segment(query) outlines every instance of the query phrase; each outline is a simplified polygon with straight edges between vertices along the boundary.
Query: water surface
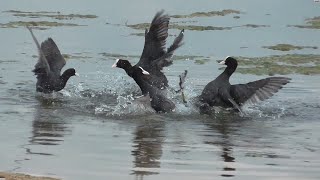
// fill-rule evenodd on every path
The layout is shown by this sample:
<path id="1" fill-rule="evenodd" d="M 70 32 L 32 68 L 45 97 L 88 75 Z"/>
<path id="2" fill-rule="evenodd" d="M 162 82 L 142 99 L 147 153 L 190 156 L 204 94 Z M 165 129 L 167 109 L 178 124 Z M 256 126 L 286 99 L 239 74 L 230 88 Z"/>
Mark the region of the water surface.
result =
<path id="1" fill-rule="evenodd" d="M 81 74 L 80 78 L 72 77 L 63 92 L 45 96 L 35 93 L 35 78 L 31 71 L 36 61 L 37 51 L 28 31 L 24 27 L 12 28 L 0 28 L 0 86 L 0 151 L 1 155 L 0 170 L 4 171 L 46 175 L 67 179 L 245 179 L 319 179 L 320 158 L 319 160 L 320 136 L 319 130 L 320 88 L 319 74 L 311 76 L 296 74 L 288 74 L 293 80 L 271 99 L 258 105 L 245 108 L 246 116 L 230 112 L 221 112 L 211 116 L 200 115 L 190 103 L 186 106 L 180 102 L 180 96 L 170 93 L 177 105 L 176 112 L 168 114 L 157 114 L 132 102 L 132 98 L 140 93 L 132 79 L 128 78 L 122 70 L 110 68 L 115 58 L 100 53 L 121 54 L 136 63 L 143 47 L 144 37 L 131 35 L 140 31 L 125 26 L 126 23 L 133 24 L 150 22 L 156 11 L 163 9 L 170 14 L 189 14 L 195 12 L 206 12 L 215 10 L 234 9 L 243 12 L 238 20 L 234 15 L 185 19 L 195 21 L 189 24 L 233 27 L 248 24 L 268 25 L 268 27 L 251 28 L 241 27 L 218 31 L 185 31 L 185 45 L 177 51 L 177 55 L 206 57 L 210 60 L 202 66 L 191 59 L 176 60 L 173 65 L 164 70 L 174 90 L 178 88 L 178 75 L 186 69 L 189 71 L 186 90 L 186 95 L 189 100 L 198 95 L 206 84 L 222 72 L 215 61 L 228 55 L 254 57 L 281 54 L 319 54 L 319 49 L 306 49 L 287 52 L 269 50 L 261 47 L 282 43 L 320 47 L 319 30 L 294 28 L 286 25 L 304 24 L 304 19 L 319 16 L 320 4 L 305 0 L 261 1 L 244 0 L 240 1 L 159 1 L 136 1 L 130 4 L 126 1 L 46 1 L 32 0 L 28 1 L 2 0 L 0 8 L 0 23 L 36 20 L 25 17 L 17 17 L 2 11 L 15 10 L 36 12 L 41 11 L 58 11 L 64 14 L 91 14 L 99 16 L 93 19 L 61 20 L 86 26 L 68 27 L 53 27 L 46 30 L 34 30 L 40 42 L 51 36 L 58 45 L 62 53 L 72 55 L 65 68 L 74 67 Z M 231 79 L 231 83 L 242 83 L 268 77 L 236 73 Z M 174 29 L 169 31 L 169 44 L 179 31 Z M 171 22 L 178 22 L 183 20 L 171 18 Z M 49 17 L 38 19 L 52 21 Z"/>

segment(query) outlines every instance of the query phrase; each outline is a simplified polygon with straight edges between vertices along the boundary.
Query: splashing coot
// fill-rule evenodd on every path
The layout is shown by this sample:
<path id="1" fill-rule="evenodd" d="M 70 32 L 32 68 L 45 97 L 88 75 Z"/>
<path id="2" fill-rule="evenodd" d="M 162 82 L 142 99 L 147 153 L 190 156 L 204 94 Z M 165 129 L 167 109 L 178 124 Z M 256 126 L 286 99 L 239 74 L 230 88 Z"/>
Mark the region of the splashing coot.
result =
<path id="1" fill-rule="evenodd" d="M 226 69 L 214 80 L 207 84 L 199 97 L 199 101 L 201 102 L 200 111 L 207 114 L 211 107 L 217 106 L 226 107 L 232 107 L 242 112 L 240 106 L 246 103 L 256 103 L 262 101 L 271 97 L 280 89 L 285 85 L 290 82 L 291 79 L 286 77 L 271 77 L 251 82 L 244 84 L 239 84 L 231 85 L 229 81 L 230 77 L 237 68 L 238 64 L 236 59 L 228 56 L 225 60 L 221 61 L 219 64 L 227 65 Z"/>
<path id="2" fill-rule="evenodd" d="M 65 87 L 67 82 L 71 76 L 78 75 L 73 67 L 64 71 L 61 76 L 61 69 L 65 66 L 66 62 L 52 38 L 48 38 L 48 39 L 41 43 L 41 47 L 34 34 L 31 28 L 27 26 L 27 28 L 30 32 L 35 43 L 38 49 L 39 57 L 38 62 L 37 62 L 33 71 L 37 77 L 36 90 L 37 92 L 50 93 L 54 91 L 60 91 Z"/>
<path id="3" fill-rule="evenodd" d="M 176 49 L 183 45 L 182 41 L 184 36 L 184 31 L 183 29 L 175 39 L 172 45 L 165 51 L 166 40 L 168 36 L 168 29 L 169 21 L 170 17 L 166 14 L 164 14 L 164 11 L 161 11 L 156 14 L 151 23 L 150 28 L 145 30 L 145 42 L 143 51 L 139 61 L 136 65 L 141 67 L 150 73 L 150 76 L 147 82 L 152 85 L 160 89 L 166 89 L 168 86 L 168 81 L 166 77 L 162 71 L 163 67 L 171 66 L 172 62 L 171 57 Z"/>
<path id="4" fill-rule="evenodd" d="M 125 70 L 128 75 L 133 78 L 140 88 L 144 96 L 149 96 L 150 98 L 151 106 L 155 111 L 160 112 L 169 112 L 174 111 L 175 107 L 175 105 L 172 101 L 167 98 L 165 92 L 162 90 L 150 84 L 149 81 L 151 77 L 151 74 L 145 70 L 140 66 L 134 65 L 136 66 L 132 66 L 128 60 L 117 60 L 114 66 L 115 67 L 121 68 Z"/>

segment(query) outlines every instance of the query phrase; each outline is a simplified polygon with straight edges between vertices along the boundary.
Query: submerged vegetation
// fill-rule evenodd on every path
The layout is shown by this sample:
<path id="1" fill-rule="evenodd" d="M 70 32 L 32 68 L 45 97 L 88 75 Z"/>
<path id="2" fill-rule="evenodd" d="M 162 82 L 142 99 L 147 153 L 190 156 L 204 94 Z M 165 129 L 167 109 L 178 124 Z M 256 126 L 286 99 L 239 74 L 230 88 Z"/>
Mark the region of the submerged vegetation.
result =
<path id="1" fill-rule="evenodd" d="M 284 51 L 299 50 L 307 48 L 312 49 L 316 49 L 319 47 L 315 46 L 297 46 L 289 44 L 276 44 L 278 45 L 270 46 L 263 46 L 263 48 L 265 48 L 273 50 Z"/>
<path id="2" fill-rule="evenodd" d="M 11 10 L 7 11 L 3 11 L 6 13 L 10 13 L 14 16 L 19 17 L 38 18 L 46 17 L 55 19 L 60 20 L 67 20 L 79 18 L 80 19 L 91 19 L 96 18 L 99 16 L 89 14 L 85 15 L 79 14 L 61 14 L 60 12 L 42 11 L 34 12 L 24 11 Z"/>
<path id="3" fill-rule="evenodd" d="M 170 29 L 175 29 L 182 30 L 182 29 L 194 31 L 198 31 L 215 30 L 229 30 L 232 28 L 230 27 L 222 27 L 208 26 L 190 25 L 180 25 L 176 23 L 171 23 L 169 26 Z M 141 24 L 125 25 L 133 29 L 139 30 L 143 30 L 150 27 L 150 23 L 139 23 Z"/>
<path id="4" fill-rule="evenodd" d="M 193 31 L 211 31 L 230 30 L 234 28 L 238 28 L 242 27 L 249 28 L 254 28 L 271 27 L 268 25 L 250 24 L 246 24 L 238 26 L 229 26 L 221 27 L 223 26 L 199 25 L 195 25 L 191 23 L 196 23 L 199 21 L 187 19 L 185 20 L 179 21 L 175 21 L 170 23 L 169 26 L 170 29 L 176 29 L 181 30 L 183 29 Z M 225 16 L 229 14 L 242 14 L 244 13 L 238 10 L 227 9 L 225 10 L 219 11 L 201 12 L 197 12 L 185 15 L 175 15 L 169 16 L 177 19 L 182 18 L 205 17 L 220 16 Z M 126 26 L 136 30 L 144 30 L 150 27 L 150 23 L 126 24 L 124 25 Z M 131 35 L 141 36 L 145 35 L 141 32 L 137 32 L 139 33 L 132 33 Z M 238 19 L 241 17 L 237 15 L 232 18 Z"/>
<path id="5" fill-rule="evenodd" d="M 115 60 L 113 59 L 120 58 L 127 58 L 131 59 L 140 58 L 140 56 L 136 55 L 125 55 L 113 53 L 103 52 L 104 53 L 99 53 L 99 55 L 101 55 L 105 58 Z"/>
<path id="6" fill-rule="evenodd" d="M 32 26 L 36 29 L 44 30 L 50 28 L 50 27 L 67 26 L 82 26 L 84 25 L 80 25 L 72 23 L 62 23 L 58 22 L 44 21 L 12 21 L 12 22 L 1 24 L 3 23 L 0 23 L 0 27 L 3 28 L 13 28 L 24 27 L 28 25 L 28 26 Z"/>
<path id="7" fill-rule="evenodd" d="M 223 30 L 230 30 L 233 28 L 229 27 L 222 27 L 212 26 L 208 26 L 192 25 L 183 25 L 175 24 L 171 24 L 169 27 L 169 28 L 174 29 L 182 30 L 183 29 L 193 31 L 206 31 Z"/>
<path id="8" fill-rule="evenodd" d="M 276 55 L 264 57 L 246 58 L 248 57 L 237 57 L 239 64 L 237 71 L 238 73 L 247 74 L 266 75 L 264 74 L 270 75 L 279 74 L 283 75 L 288 74 L 298 74 L 311 75 L 320 74 L 320 55 L 315 55 L 293 54 L 289 54 L 285 55 Z"/>
<path id="9" fill-rule="evenodd" d="M 199 59 L 195 59 L 194 63 L 196 64 L 200 64 L 201 65 L 206 63 L 210 61 L 210 59 L 208 58 L 203 58 Z"/>
<path id="10" fill-rule="evenodd" d="M 62 56 L 66 59 L 64 60 L 75 59 L 89 59 L 93 57 L 87 55 L 84 53 L 75 53 L 73 54 L 62 54 Z M 40 57 L 37 55 L 32 55 L 31 57 L 36 58 Z"/>
<path id="11" fill-rule="evenodd" d="M 84 55 L 81 53 L 76 53 L 74 54 L 62 54 L 63 56 L 66 60 L 71 59 L 88 59 L 92 58 L 92 57 L 85 55 Z"/>
<path id="12" fill-rule="evenodd" d="M 173 15 L 170 17 L 175 18 L 189 18 L 200 17 L 204 17 L 221 16 L 225 16 L 231 14 L 241 14 L 242 12 L 238 10 L 228 9 L 224 9 L 226 10 L 218 11 L 202 12 L 197 12 L 185 15 Z"/>
<path id="13" fill-rule="evenodd" d="M 13 16 L 18 17 L 25 17 L 30 19 L 45 18 L 50 18 L 55 20 L 55 21 L 45 20 L 33 21 L 35 20 L 29 21 L 13 21 L 5 23 L 0 23 L 0 28 L 12 28 L 25 27 L 26 25 L 31 26 L 32 26 L 36 29 L 44 30 L 50 28 L 50 27 L 69 26 L 84 26 L 75 23 L 63 22 L 56 22 L 57 19 L 58 20 L 63 20 L 84 19 L 91 19 L 96 18 L 99 16 L 87 14 L 89 15 L 75 14 L 63 14 L 59 12 L 43 11 L 32 12 L 26 11 L 10 10 L 8 11 L 2 11 L 5 13 L 9 13 Z"/>
<path id="14" fill-rule="evenodd" d="M 206 31 L 225 30 L 230 30 L 234 28 L 244 27 L 251 28 L 270 27 L 267 25 L 261 25 L 251 24 L 247 24 L 240 26 L 228 27 L 210 26 L 192 25 L 181 25 L 176 22 L 174 23 L 169 24 L 169 28 L 172 29 L 176 29 L 181 30 L 183 29 L 193 31 Z M 150 27 L 150 23 L 140 23 L 138 24 L 131 24 L 133 25 L 126 24 L 126 26 L 136 30 L 144 30 Z M 136 33 L 136 35 L 143 35 L 140 33 Z M 135 35 L 134 33 L 133 35 Z"/>
<path id="15" fill-rule="evenodd" d="M 268 27 L 270 27 L 270 25 L 265 25 L 251 24 L 246 24 L 239 27 L 255 28 Z"/>
<path id="16" fill-rule="evenodd" d="M 290 27 L 307 28 L 308 29 L 320 29 L 320 16 L 315 16 L 317 17 L 309 18 L 305 19 L 305 21 L 306 25 L 287 25 Z"/>

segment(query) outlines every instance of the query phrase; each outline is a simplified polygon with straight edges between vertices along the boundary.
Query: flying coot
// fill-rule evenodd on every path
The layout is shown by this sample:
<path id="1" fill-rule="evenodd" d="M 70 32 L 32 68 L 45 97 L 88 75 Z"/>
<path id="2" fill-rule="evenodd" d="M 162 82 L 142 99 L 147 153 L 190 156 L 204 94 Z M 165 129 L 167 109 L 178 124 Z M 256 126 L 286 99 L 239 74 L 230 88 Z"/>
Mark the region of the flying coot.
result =
<path id="1" fill-rule="evenodd" d="M 256 103 L 262 101 L 271 97 L 280 89 L 292 79 L 285 77 L 271 77 L 247 83 L 248 84 L 241 84 L 231 85 L 229 81 L 230 77 L 236 69 L 238 64 L 236 59 L 228 56 L 225 60 L 222 61 L 218 64 L 223 64 L 227 65 L 226 69 L 214 80 L 207 84 L 199 97 L 199 100 L 201 104 L 200 109 L 201 113 L 208 113 L 211 107 L 217 106 L 226 107 L 232 107 L 242 112 L 240 106 L 246 103 Z"/>
<path id="2" fill-rule="evenodd" d="M 61 70 L 66 63 L 57 46 L 54 41 L 50 37 L 46 40 L 40 45 L 33 33 L 32 29 L 27 26 L 27 28 L 30 32 L 35 43 L 38 49 L 39 54 L 39 58 L 37 62 L 33 71 L 37 76 L 36 91 L 46 93 L 51 93 L 54 91 L 60 91 L 65 87 L 67 82 L 71 76 L 77 75 L 77 74 L 74 68 L 67 69 L 61 76 Z"/>

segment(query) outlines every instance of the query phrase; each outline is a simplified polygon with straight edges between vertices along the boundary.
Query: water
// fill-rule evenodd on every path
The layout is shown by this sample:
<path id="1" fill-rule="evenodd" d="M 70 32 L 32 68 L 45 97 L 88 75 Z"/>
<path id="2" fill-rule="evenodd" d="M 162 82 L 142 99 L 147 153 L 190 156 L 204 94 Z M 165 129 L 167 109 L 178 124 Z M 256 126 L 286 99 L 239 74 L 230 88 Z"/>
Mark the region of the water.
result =
<path id="1" fill-rule="evenodd" d="M 221 72 L 215 60 L 229 55 L 242 56 L 262 56 L 288 53 L 260 48 L 264 46 L 285 43 L 301 45 L 320 46 L 319 30 L 301 29 L 286 26 L 288 25 L 303 24 L 304 19 L 319 15 L 320 4 L 305 0 L 261 1 L 178 1 L 137 1 L 129 5 L 127 1 L 107 1 L 23 1 L 2 0 L 0 11 L 12 10 L 31 11 L 59 11 L 65 14 L 96 14 L 98 18 L 67 21 L 87 25 L 76 27 L 57 27 L 42 31 L 35 30 L 36 35 L 41 42 L 50 36 L 56 41 L 62 53 L 85 56 L 85 58 L 70 58 L 65 68 L 74 67 L 80 74 L 80 78 L 72 77 L 63 92 L 45 96 L 35 93 L 35 78 L 31 72 L 36 60 L 37 51 L 28 31 L 24 28 L 0 28 L 1 47 L 0 70 L 0 151 L 1 155 L 0 170 L 4 171 L 46 175 L 66 179 L 228 179 L 319 179 L 320 157 L 319 159 L 320 137 L 319 128 L 320 90 L 319 75 L 310 76 L 295 74 L 287 75 L 294 80 L 271 99 L 255 106 L 245 108 L 247 115 L 243 117 L 237 114 L 223 111 L 213 116 L 200 115 L 190 104 L 186 108 L 179 100 L 180 96 L 171 94 L 177 105 L 176 112 L 168 114 L 157 114 L 132 102 L 132 98 L 140 93 L 132 79 L 128 78 L 122 70 L 110 68 L 115 58 L 102 57 L 101 52 L 139 56 L 142 50 L 144 38 L 130 34 L 137 31 L 123 26 L 109 25 L 105 23 L 117 24 L 149 22 L 157 10 L 164 9 L 171 14 L 188 14 L 192 12 L 231 9 L 243 11 L 238 20 L 231 15 L 223 17 L 195 18 L 198 25 L 235 26 L 247 24 L 271 25 L 264 28 L 237 28 L 221 31 L 186 31 L 185 38 L 186 44 L 177 51 L 177 55 L 192 55 L 209 57 L 210 61 L 204 65 L 195 64 L 193 60 L 177 61 L 165 71 L 173 88 L 178 89 L 178 75 L 186 69 L 189 71 L 186 90 L 186 95 L 189 100 L 199 94 L 204 86 Z M 231 80 L 232 83 L 242 83 L 266 77 L 235 73 Z M 1 12 L 0 23 L 31 19 L 14 17 L 10 14 Z M 289 52 L 303 54 L 319 54 L 319 49 L 305 49 Z M 178 30 L 170 30 L 170 35 L 178 34 Z M 168 42 L 172 42 L 174 37 L 170 36 Z M 138 57 L 131 60 L 137 63 Z"/>

